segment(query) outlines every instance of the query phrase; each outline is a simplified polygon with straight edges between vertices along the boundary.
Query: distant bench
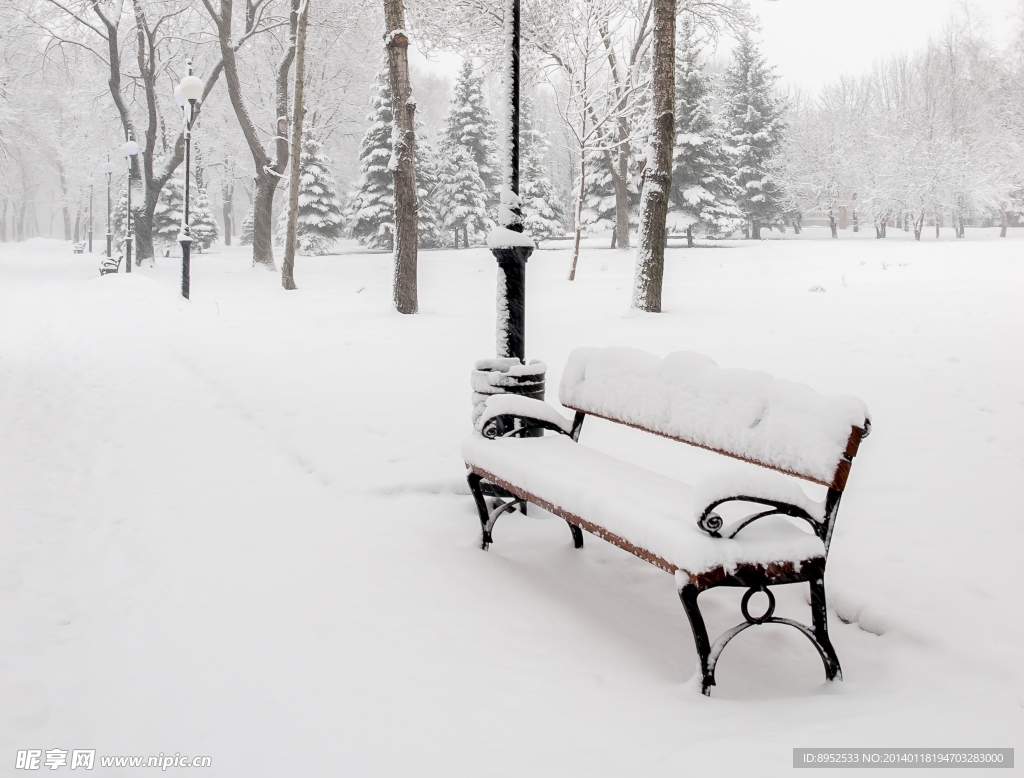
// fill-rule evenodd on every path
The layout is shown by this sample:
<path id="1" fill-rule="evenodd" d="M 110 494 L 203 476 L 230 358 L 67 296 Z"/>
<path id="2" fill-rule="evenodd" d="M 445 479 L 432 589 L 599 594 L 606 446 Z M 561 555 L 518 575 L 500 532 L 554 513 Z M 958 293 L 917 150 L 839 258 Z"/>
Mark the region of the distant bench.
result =
<path id="1" fill-rule="evenodd" d="M 567 521 L 576 549 L 583 546 L 583 529 L 675 575 L 678 593 L 690 622 L 701 664 L 703 694 L 715 684 L 715 666 L 728 641 L 752 625 L 767 623 L 789 624 L 803 633 L 820 653 L 829 681 L 843 676 L 828 634 L 824 579 L 827 554 L 841 498 L 860 442 L 871 429 L 865 404 L 850 396 L 825 397 L 800 384 L 775 379 L 766 373 L 721 369 L 707 357 L 681 351 L 662 360 L 635 349 L 585 349 L 571 353 L 559 390 L 560 404 L 576 413 L 571 421 L 543 401 L 515 395 L 490 396 L 462 450 L 481 523 L 483 549 L 491 545 L 494 522 L 505 512 L 532 503 Z M 813 501 L 796 482 L 777 473 L 737 467 L 692 486 L 627 463 L 578 443 L 583 422 L 589 414 L 828 487 L 824 502 Z M 712 646 L 698 604 L 699 593 L 718 586 L 746 587 L 740 606 L 744 622 L 722 634 Z M 812 626 L 774 615 L 775 599 L 770 586 L 804 582 L 809 583 Z M 760 591 L 767 596 L 767 608 L 760 616 L 749 613 L 749 599 Z M 797 520 L 807 531 L 782 516 Z"/>

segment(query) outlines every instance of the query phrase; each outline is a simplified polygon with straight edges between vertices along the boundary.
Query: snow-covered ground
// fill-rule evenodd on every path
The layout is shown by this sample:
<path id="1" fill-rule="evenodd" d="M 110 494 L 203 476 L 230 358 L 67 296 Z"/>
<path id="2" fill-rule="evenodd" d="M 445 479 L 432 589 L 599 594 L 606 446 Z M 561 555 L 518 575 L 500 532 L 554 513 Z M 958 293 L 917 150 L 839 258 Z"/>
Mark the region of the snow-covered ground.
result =
<path id="1" fill-rule="evenodd" d="M 480 551 L 478 519 L 464 483 L 459 441 L 471 431 L 469 371 L 475 359 L 493 356 L 495 265 L 487 249 L 421 253 L 420 316 L 402 316 L 390 310 L 390 257 L 364 253 L 297 260 L 297 292 L 282 291 L 277 274 L 251 269 L 245 248 L 223 249 L 194 259 L 191 303 L 179 299 L 177 259 L 127 275 L 97 277 L 98 256 L 72 255 L 67 244 L 40 240 L 0 246 L 0 774 L 9 774 L 17 749 L 96 749 L 99 754 L 209 754 L 216 776 L 578 776 L 790 774 L 793 746 L 1021 746 L 1023 723 L 1020 486 L 1024 460 L 1023 230 L 1003 241 L 977 230 L 963 240 L 913 242 L 894 229 L 886 241 L 810 230 L 800 239 L 721 243 L 707 249 L 669 251 L 663 315 L 629 312 L 633 254 L 589 245 L 570 284 L 568 248 L 538 251 L 529 264 L 528 353 L 547 362 L 551 398 L 570 350 L 579 345 L 624 345 L 662 354 L 681 349 L 707 353 L 723 366 L 753 368 L 866 400 L 875 425 L 854 466 L 829 558 L 830 625 L 846 681 L 827 685 L 813 647 L 794 630 L 771 626 L 746 631 L 724 653 L 712 699 L 699 695 L 692 640 L 672 577 L 592 537 L 576 552 L 565 524 L 537 511 L 500 518 L 490 552 Z M 702 454 L 597 420 L 589 422 L 583 440 L 670 475 Z M 736 591 L 706 595 L 712 632 L 737 622 Z M 794 591 L 779 610 L 807 619 L 802 595 Z"/>

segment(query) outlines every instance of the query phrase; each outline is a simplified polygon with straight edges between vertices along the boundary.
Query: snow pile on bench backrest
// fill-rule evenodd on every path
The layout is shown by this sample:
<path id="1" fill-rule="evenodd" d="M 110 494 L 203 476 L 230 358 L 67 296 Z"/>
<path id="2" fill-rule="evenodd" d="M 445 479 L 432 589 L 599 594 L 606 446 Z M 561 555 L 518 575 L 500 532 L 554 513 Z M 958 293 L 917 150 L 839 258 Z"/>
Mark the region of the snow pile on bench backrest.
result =
<path id="1" fill-rule="evenodd" d="M 775 379 L 767 373 L 736 369 L 721 369 L 711 358 L 691 352 L 678 352 L 661 359 L 640 350 L 620 348 L 580 348 L 571 353 L 562 378 L 558 396 L 563 406 L 619 421 L 826 484 L 831 484 L 854 427 L 864 428 L 868 415 L 864 402 L 849 396 L 822 396 L 803 384 Z"/>

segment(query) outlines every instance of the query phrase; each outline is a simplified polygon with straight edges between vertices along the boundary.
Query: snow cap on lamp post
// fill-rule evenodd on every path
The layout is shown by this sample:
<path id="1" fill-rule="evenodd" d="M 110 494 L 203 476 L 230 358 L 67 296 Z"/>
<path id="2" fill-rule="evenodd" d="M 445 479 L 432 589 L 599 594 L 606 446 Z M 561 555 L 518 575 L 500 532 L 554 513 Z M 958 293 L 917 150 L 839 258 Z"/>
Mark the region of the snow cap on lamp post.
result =
<path id="1" fill-rule="evenodd" d="M 109 160 L 101 166 L 101 172 L 109 175 L 115 172 L 115 167 L 114 163 Z"/>
<path id="2" fill-rule="evenodd" d="M 174 97 L 176 105 L 180 108 L 183 108 L 187 105 L 187 101 L 181 91 L 181 84 L 174 86 Z"/>
<path id="3" fill-rule="evenodd" d="M 86 183 L 90 188 L 94 186 L 96 182 L 94 178 L 90 177 L 87 181 Z"/>
<path id="4" fill-rule="evenodd" d="M 121 146 L 126 157 L 137 155 L 140 149 L 139 144 L 135 140 L 131 139 Z"/>

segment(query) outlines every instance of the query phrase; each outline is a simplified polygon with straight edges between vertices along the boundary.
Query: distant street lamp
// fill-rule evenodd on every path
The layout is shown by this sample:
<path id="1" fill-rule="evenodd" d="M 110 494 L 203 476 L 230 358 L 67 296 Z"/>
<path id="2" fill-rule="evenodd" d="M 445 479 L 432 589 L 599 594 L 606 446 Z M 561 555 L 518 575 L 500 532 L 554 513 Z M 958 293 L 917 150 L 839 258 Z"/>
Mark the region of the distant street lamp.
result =
<path id="1" fill-rule="evenodd" d="M 90 195 L 89 200 L 89 207 L 88 240 L 88 253 L 92 254 L 93 222 L 93 196 L 95 181 L 91 176 L 87 181 L 89 188 Z"/>
<path id="2" fill-rule="evenodd" d="M 181 227 L 178 238 L 182 248 L 182 267 L 181 290 L 182 296 L 188 300 L 190 293 L 190 259 L 192 239 L 189 222 L 190 180 L 190 152 L 191 130 L 194 119 L 196 102 L 203 96 L 203 82 L 192 74 L 192 62 L 188 59 L 187 68 L 188 73 L 174 90 L 175 101 L 182 110 L 183 122 L 183 133 L 185 145 L 185 172 L 184 203 Z"/>
<path id="3" fill-rule="evenodd" d="M 131 196 L 133 161 L 134 156 L 139 153 L 139 145 L 131 136 L 131 129 L 127 133 L 127 140 L 122 148 L 127 160 L 128 183 L 127 188 L 127 209 L 125 246 L 126 272 L 131 274 L 132 266 L 132 240 L 133 242 L 131 211 Z"/>
<path id="4" fill-rule="evenodd" d="M 108 153 L 108 159 L 106 163 L 102 165 L 101 171 L 107 175 L 107 209 L 106 232 L 106 255 L 108 259 L 112 256 L 111 206 L 111 191 L 112 175 L 115 170 L 115 165 L 110 161 Z"/>

